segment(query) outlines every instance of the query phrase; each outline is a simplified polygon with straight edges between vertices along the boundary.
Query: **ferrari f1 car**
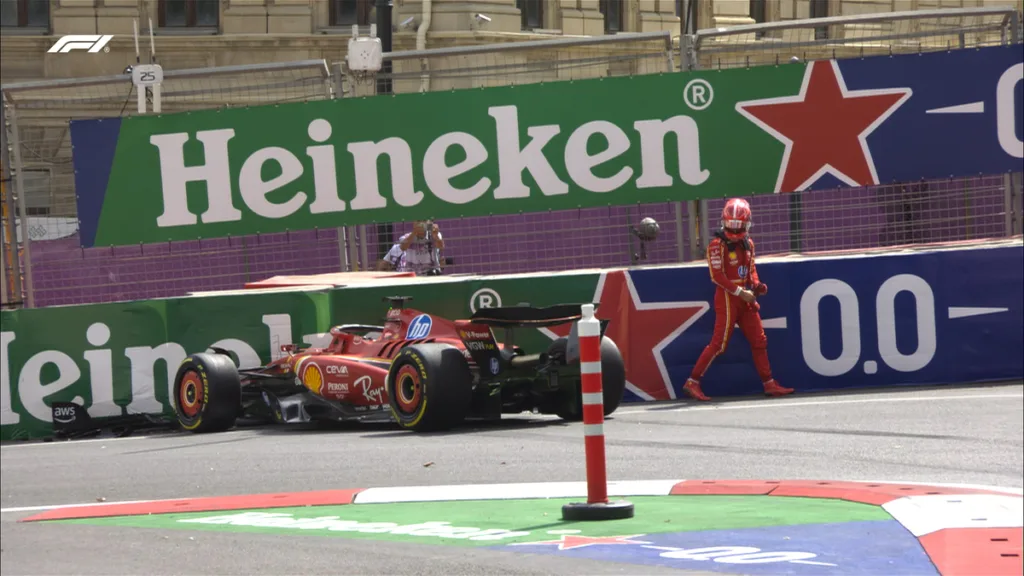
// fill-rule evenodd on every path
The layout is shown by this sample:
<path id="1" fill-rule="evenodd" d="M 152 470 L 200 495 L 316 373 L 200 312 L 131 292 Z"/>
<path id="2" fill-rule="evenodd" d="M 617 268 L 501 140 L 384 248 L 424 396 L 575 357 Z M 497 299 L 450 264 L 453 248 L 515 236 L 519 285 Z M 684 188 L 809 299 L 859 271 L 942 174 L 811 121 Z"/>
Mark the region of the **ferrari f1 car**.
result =
<path id="1" fill-rule="evenodd" d="M 405 307 L 408 297 L 387 297 L 390 304 L 383 326 L 349 324 L 332 327 L 330 343 L 324 348 L 284 345 L 281 358 L 259 368 L 240 369 L 224 349 L 187 356 L 177 371 L 173 388 L 177 418 L 183 429 L 197 433 L 222 431 L 233 427 L 239 419 L 270 423 L 295 423 L 317 421 L 391 421 L 410 431 L 434 431 L 448 429 L 467 419 L 500 419 L 502 414 L 516 414 L 526 411 L 557 415 L 569 421 L 581 419 L 579 347 L 575 321 L 582 317 L 581 305 L 558 305 L 546 308 L 524 306 L 481 309 L 467 319 L 454 321 Z M 624 362 L 616 344 L 604 335 L 607 322 L 601 320 L 601 353 L 604 411 L 607 416 L 619 407 L 625 388 Z M 515 329 L 551 327 L 572 322 L 570 335 L 553 341 L 544 351 L 528 353 L 514 343 Z M 503 342 L 496 341 L 494 329 L 504 330 Z"/>

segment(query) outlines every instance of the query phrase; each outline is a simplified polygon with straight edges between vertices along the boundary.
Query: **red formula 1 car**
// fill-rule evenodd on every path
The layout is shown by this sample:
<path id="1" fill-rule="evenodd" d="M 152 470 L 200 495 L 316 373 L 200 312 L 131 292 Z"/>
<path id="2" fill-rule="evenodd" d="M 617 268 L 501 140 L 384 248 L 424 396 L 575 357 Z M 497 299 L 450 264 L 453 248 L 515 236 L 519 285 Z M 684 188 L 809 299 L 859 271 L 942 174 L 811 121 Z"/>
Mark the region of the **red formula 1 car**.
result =
<path id="1" fill-rule="evenodd" d="M 581 316 L 581 305 L 559 305 L 546 308 L 522 307 L 484 308 L 467 319 L 454 321 L 404 307 L 407 297 L 389 297 L 390 305 L 383 326 L 343 325 L 331 329 L 332 340 L 326 348 L 281 347 L 286 356 L 259 368 L 239 369 L 225 350 L 189 355 L 179 368 L 173 386 L 177 419 L 184 429 L 195 432 L 215 432 L 232 428 L 239 418 L 274 423 L 359 420 L 391 420 L 404 429 L 423 431 L 448 429 L 468 418 L 498 419 L 501 415 L 533 411 L 578 421 L 582 413 L 578 345 L 575 323 L 569 337 L 553 341 L 544 351 L 529 354 L 513 343 L 514 329 L 547 327 L 577 321 Z M 612 413 L 620 404 L 625 386 L 624 362 L 616 344 L 604 335 L 606 321 L 600 322 L 605 415 Z M 504 342 L 498 343 L 492 329 L 504 329 Z"/>

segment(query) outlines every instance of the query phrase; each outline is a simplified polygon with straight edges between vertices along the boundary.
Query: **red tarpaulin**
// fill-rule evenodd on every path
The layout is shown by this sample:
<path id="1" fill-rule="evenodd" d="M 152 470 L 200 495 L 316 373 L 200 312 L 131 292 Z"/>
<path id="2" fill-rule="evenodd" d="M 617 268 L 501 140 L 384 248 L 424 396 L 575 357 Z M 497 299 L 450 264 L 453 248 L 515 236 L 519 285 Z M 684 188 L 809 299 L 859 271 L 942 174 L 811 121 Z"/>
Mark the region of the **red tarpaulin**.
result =
<path id="1" fill-rule="evenodd" d="M 304 275 L 286 275 L 276 276 L 260 281 L 246 283 L 244 288 L 253 289 L 283 287 L 292 287 L 312 285 L 328 285 L 341 286 L 369 282 L 381 279 L 416 277 L 414 272 L 365 271 L 363 272 L 350 272 Z"/>

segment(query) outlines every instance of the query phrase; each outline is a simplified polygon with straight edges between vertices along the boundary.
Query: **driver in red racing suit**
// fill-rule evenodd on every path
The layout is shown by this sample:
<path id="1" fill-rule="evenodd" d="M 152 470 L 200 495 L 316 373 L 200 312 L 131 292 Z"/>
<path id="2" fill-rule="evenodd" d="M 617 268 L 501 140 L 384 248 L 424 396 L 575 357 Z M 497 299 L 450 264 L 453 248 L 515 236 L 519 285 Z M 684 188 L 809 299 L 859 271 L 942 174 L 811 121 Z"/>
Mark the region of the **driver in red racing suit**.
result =
<path id="1" fill-rule="evenodd" d="M 767 293 L 767 286 L 759 280 L 754 261 L 754 244 L 747 234 L 752 223 L 749 202 L 735 197 L 727 202 L 722 213 L 722 226 L 709 243 L 707 259 L 712 282 L 716 285 L 714 305 L 716 316 L 713 336 L 696 363 L 683 389 L 689 395 L 698 400 L 710 400 L 702 392 L 700 381 L 713 360 L 725 351 L 735 325 L 739 326 L 750 344 L 754 363 L 763 384 L 765 395 L 778 396 L 792 393 L 794 389 L 781 387 L 772 376 L 767 353 L 767 339 L 763 328 L 756 296 Z"/>

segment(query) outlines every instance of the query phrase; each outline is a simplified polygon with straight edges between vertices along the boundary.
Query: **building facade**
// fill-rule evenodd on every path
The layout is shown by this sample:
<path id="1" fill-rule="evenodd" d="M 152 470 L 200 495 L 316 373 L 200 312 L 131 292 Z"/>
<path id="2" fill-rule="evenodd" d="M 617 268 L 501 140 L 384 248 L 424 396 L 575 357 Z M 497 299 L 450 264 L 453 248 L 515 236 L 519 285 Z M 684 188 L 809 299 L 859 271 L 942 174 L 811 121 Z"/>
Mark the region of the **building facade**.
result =
<path id="1" fill-rule="evenodd" d="M 133 20 L 138 19 L 141 33 L 147 34 L 151 20 L 159 58 L 165 69 L 189 68 L 321 58 L 333 61 L 343 58 L 352 25 L 359 25 L 365 34 L 376 20 L 376 0 L 0 0 L 2 15 L 0 75 L 4 83 L 38 79 L 115 74 L 136 61 L 132 40 Z M 550 38 L 668 30 L 676 36 L 691 16 L 690 28 L 716 28 L 762 22 L 895 11 L 986 6 L 1024 6 L 1024 0 L 473 0 L 392 0 L 393 50 L 517 41 Z M 69 34 L 114 34 L 105 54 L 49 54 L 45 52 L 59 36 Z"/>

